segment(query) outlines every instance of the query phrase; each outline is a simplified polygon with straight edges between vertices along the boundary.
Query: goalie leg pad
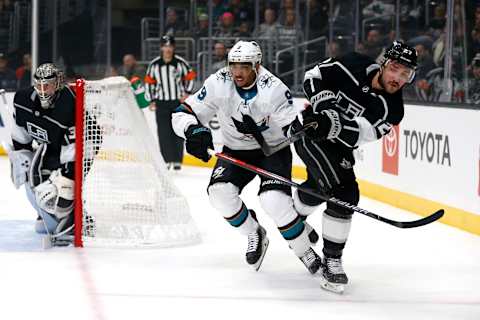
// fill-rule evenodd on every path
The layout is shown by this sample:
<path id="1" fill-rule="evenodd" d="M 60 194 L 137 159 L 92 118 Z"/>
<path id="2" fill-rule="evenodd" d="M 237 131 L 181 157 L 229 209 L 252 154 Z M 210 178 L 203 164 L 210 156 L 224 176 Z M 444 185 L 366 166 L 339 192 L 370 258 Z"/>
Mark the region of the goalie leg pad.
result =
<path id="1" fill-rule="evenodd" d="M 34 192 L 30 186 L 26 184 L 25 191 L 26 189 L 27 198 L 33 207 L 36 211 L 38 215 L 42 220 L 36 220 L 35 225 L 35 232 L 42 234 L 48 233 L 53 234 L 56 229 L 58 224 L 58 220 L 53 216 L 39 207 L 36 200 Z"/>
<path id="2" fill-rule="evenodd" d="M 62 219 L 68 215 L 73 210 L 74 186 L 74 181 L 62 176 L 60 169 L 51 173 L 51 174 L 48 180 L 35 187 L 35 196 L 38 206 L 43 210 L 51 214 L 55 215 L 58 219 Z"/>
<path id="3" fill-rule="evenodd" d="M 259 225 L 258 223 L 249 210 L 248 210 L 239 196 L 239 188 L 231 183 L 226 183 L 220 182 L 209 186 L 208 190 L 209 198 L 211 205 L 221 213 L 228 222 L 239 230 L 242 235 L 247 235 L 256 231 Z"/>

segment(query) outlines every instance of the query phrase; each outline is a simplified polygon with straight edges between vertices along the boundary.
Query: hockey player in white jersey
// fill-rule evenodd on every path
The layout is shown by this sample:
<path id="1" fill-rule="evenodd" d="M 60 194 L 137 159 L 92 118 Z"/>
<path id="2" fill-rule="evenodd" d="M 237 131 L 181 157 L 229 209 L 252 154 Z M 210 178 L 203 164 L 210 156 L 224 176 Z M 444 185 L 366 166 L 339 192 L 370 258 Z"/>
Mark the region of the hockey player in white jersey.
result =
<path id="1" fill-rule="evenodd" d="M 290 92 L 286 85 L 261 65 L 262 54 L 259 45 L 253 41 L 238 41 L 228 53 L 228 67 L 221 69 L 207 79 L 201 89 L 180 105 L 172 116 L 172 124 L 177 135 L 186 139 L 187 152 L 207 162 L 210 157 L 207 150 L 213 148 L 211 131 L 205 126 L 216 113 L 219 119 L 224 147 L 224 153 L 285 177 L 291 178 L 292 156 L 290 148 L 286 148 L 268 157 L 263 154 L 258 143 L 252 135 L 244 121 L 244 115 L 250 116 L 261 130 L 266 142 L 273 145 L 285 139 L 283 130 L 297 117 Z M 240 197 L 242 190 L 256 175 L 218 159 L 212 174 L 208 189 L 209 198 L 212 206 L 218 210 L 228 222 L 242 234 L 248 237 L 248 246 L 245 260 L 258 271 L 268 246 L 266 231 L 259 223 L 253 210 L 249 210 Z M 274 180 L 261 177 L 259 196 L 262 208 L 274 221 L 289 246 L 313 275 L 318 270 L 322 261 L 311 247 L 309 234 L 316 235 L 294 208 L 290 188 Z"/>

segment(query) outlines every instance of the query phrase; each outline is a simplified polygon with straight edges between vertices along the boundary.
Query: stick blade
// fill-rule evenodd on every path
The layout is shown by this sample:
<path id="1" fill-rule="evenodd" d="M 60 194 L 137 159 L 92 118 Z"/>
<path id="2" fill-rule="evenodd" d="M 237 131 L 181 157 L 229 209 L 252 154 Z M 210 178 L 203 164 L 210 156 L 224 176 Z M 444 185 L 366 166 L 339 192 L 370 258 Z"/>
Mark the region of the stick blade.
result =
<path id="1" fill-rule="evenodd" d="M 399 222 L 395 225 L 400 228 L 413 228 L 423 226 L 429 224 L 438 220 L 445 214 L 444 209 L 440 209 L 434 213 L 421 219 L 413 221 L 405 222 Z"/>

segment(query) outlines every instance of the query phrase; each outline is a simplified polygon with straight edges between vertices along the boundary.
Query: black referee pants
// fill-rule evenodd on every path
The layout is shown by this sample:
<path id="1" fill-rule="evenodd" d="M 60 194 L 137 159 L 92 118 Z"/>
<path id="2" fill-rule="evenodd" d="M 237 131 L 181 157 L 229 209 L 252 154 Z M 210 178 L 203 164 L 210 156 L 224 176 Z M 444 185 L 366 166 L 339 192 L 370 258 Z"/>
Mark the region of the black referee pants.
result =
<path id="1" fill-rule="evenodd" d="M 176 135 L 173 130 L 171 120 L 171 116 L 173 112 L 179 105 L 179 100 L 172 100 L 164 101 L 156 100 L 156 114 L 157 130 L 160 148 L 161 153 L 166 163 L 174 162 L 181 163 L 183 158 L 184 140 Z"/>

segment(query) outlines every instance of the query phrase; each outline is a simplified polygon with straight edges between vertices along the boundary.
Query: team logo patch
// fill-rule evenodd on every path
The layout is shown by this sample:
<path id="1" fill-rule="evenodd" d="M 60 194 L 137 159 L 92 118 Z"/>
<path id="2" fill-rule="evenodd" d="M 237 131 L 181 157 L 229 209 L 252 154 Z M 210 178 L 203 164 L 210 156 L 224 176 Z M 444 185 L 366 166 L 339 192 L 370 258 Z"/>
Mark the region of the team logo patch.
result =
<path id="1" fill-rule="evenodd" d="M 352 168 L 352 166 L 351 162 L 347 160 L 345 158 L 341 161 L 340 165 L 343 169 L 347 170 Z"/>
<path id="2" fill-rule="evenodd" d="M 28 122 L 27 123 L 27 132 L 35 139 L 45 143 L 50 143 L 47 130 L 44 129 L 32 123 Z"/>
<path id="3" fill-rule="evenodd" d="M 273 75 L 270 75 L 267 74 L 263 75 L 258 78 L 258 82 L 257 82 L 260 88 L 270 88 L 275 82 Z"/>
<path id="4" fill-rule="evenodd" d="M 220 166 L 221 167 L 216 168 L 213 173 L 212 175 L 212 179 L 217 179 L 223 176 L 223 174 L 225 170 L 225 168 Z"/>

